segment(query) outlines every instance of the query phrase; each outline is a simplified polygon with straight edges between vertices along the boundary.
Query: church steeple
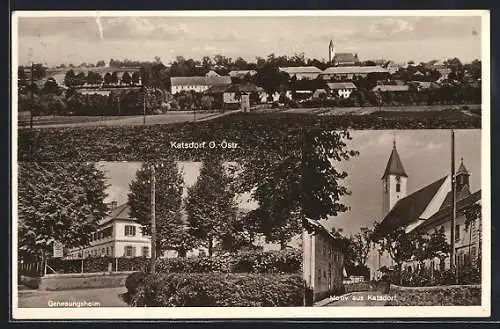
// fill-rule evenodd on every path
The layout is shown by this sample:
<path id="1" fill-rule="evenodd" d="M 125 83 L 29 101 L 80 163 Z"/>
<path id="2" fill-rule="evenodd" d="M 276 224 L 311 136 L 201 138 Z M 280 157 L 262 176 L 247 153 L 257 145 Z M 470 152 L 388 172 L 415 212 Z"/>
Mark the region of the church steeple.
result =
<path id="1" fill-rule="evenodd" d="M 334 60 L 335 54 L 335 50 L 333 40 L 330 40 L 329 47 L 329 63 L 332 63 Z"/>
<path id="2" fill-rule="evenodd" d="M 393 146 L 392 151 L 383 176 L 382 179 L 386 178 L 389 175 L 397 175 L 403 177 L 408 177 L 408 176 L 404 168 L 397 151 L 396 145 L 396 141 L 394 138 L 393 142 Z"/>
<path id="3" fill-rule="evenodd" d="M 461 158 L 461 162 L 459 167 L 456 173 L 456 178 L 457 190 L 459 191 L 465 186 L 469 187 L 469 177 L 470 175 L 463 162 L 463 158 Z"/>
<path id="4" fill-rule="evenodd" d="M 385 216 L 394 206 L 398 201 L 407 196 L 407 182 L 408 176 L 403 166 L 396 147 L 396 140 L 394 139 L 391 153 L 382 178 L 383 188 L 383 203 L 382 216 Z"/>

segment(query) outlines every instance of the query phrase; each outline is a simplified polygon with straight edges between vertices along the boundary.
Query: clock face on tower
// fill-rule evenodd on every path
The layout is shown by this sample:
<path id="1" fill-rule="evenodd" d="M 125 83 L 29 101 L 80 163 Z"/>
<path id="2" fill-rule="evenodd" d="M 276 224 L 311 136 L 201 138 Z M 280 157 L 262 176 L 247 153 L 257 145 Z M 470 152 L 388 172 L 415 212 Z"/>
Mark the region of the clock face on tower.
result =
<path id="1" fill-rule="evenodd" d="M 401 179 L 400 176 L 396 176 L 396 181 L 399 182 L 400 182 Z"/>

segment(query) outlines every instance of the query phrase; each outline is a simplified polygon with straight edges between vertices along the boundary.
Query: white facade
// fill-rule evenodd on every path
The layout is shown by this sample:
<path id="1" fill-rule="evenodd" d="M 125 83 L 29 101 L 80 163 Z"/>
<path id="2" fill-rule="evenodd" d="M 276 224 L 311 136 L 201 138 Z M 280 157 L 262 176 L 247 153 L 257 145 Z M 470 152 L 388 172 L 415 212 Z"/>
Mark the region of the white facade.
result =
<path id="1" fill-rule="evenodd" d="M 92 240 L 89 246 L 82 248 L 77 248 L 70 250 L 67 256 L 69 258 L 77 258 L 100 257 L 108 256 L 109 257 L 150 257 L 151 249 L 151 241 L 150 237 L 142 233 L 142 226 L 133 220 L 121 219 L 114 219 L 102 225 L 98 231 L 92 234 Z"/>
<path id="2" fill-rule="evenodd" d="M 199 93 L 201 93 L 209 89 L 211 87 L 207 85 L 198 85 L 192 84 L 194 85 L 178 85 L 176 86 L 172 85 L 171 90 L 172 94 L 176 94 L 182 91 L 193 91 Z"/>
<path id="3" fill-rule="evenodd" d="M 382 179 L 383 191 L 383 211 L 382 216 L 385 216 L 394 206 L 400 199 L 406 197 L 407 193 L 407 177 L 391 174 Z"/>
<path id="4" fill-rule="evenodd" d="M 337 95 L 342 98 L 347 98 L 345 99 L 349 98 L 352 92 L 352 90 L 350 89 L 338 89 L 337 91 Z"/>

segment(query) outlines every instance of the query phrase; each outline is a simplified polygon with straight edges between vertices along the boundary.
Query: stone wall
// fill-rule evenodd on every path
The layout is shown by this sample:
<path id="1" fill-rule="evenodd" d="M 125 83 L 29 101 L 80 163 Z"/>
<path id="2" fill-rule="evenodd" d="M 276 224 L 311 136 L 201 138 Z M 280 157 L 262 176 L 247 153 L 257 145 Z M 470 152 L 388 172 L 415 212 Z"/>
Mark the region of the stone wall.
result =
<path id="1" fill-rule="evenodd" d="M 481 285 L 461 285 L 443 286 L 421 287 L 403 287 L 391 285 L 389 291 L 389 295 L 395 296 L 395 300 L 387 302 L 389 306 L 444 306 L 481 305 Z"/>

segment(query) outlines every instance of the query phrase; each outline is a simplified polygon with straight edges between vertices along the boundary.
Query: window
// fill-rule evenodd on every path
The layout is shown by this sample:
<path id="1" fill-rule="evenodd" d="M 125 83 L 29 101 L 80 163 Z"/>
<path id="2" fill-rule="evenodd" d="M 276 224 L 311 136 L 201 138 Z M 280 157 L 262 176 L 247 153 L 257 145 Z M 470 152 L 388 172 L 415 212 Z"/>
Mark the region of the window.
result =
<path id="1" fill-rule="evenodd" d="M 135 236 L 136 234 L 136 227 L 132 225 L 125 225 L 125 236 Z"/>
<path id="2" fill-rule="evenodd" d="M 318 282 L 320 285 L 321 281 L 321 269 L 318 269 Z"/>
<path id="3" fill-rule="evenodd" d="M 396 192 L 400 192 L 401 188 L 401 184 L 398 182 L 396 185 Z"/>
<path id="4" fill-rule="evenodd" d="M 323 272 L 323 276 L 325 280 L 327 278 L 327 274 L 325 269 Z"/>
<path id="5" fill-rule="evenodd" d="M 456 225 L 455 226 L 455 241 L 461 240 L 460 239 L 460 225 L 458 224 Z"/>
<path id="6" fill-rule="evenodd" d="M 149 247 L 142 247 L 142 256 L 145 257 L 149 257 Z"/>
<path id="7" fill-rule="evenodd" d="M 114 255 L 114 251 L 113 253 L 114 247 L 112 246 L 110 246 L 110 256 L 113 257 Z"/>
<path id="8" fill-rule="evenodd" d="M 135 248 L 132 246 L 126 246 L 125 249 L 125 256 L 128 257 L 135 257 Z"/>
<path id="9" fill-rule="evenodd" d="M 107 249 L 103 248 L 101 250 L 101 256 L 105 256 L 106 254 L 106 250 Z"/>

